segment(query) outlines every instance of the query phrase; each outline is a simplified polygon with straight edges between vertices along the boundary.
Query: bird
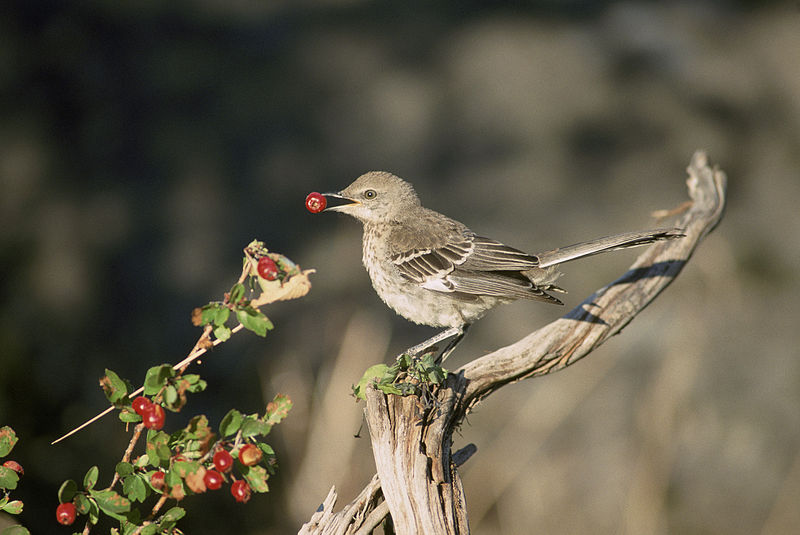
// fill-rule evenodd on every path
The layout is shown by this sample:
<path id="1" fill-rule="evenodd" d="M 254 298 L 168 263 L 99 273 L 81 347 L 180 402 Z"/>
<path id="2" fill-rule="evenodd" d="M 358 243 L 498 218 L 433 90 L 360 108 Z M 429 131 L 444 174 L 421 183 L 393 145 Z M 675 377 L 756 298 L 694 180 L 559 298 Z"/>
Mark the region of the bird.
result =
<path id="1" fill-rule="evenodd" d="M 414 323 L 445 330 L 402 353 L 411 356 L 420 355 L 444 340 L 453 338 L 437 360 L 442 363 L 463 338 L 468 328 L 497 305 L 525 299 L 560 305 L 564 303 L 552 293 L 566 293 L 554 283 L 561 276 L 556 266 L 569 261 L 605 252 L 644 245 L 663 240 L 677 239 L 684 236 L 680 229 L 665 228 L 617 234 L 535 254 L 530 254 L 474 232 L 462 223 L 423 206 L 413 185 L 388 171 L 371 171 L 362 175 L 341 191 L 323 194 L 327 203 L 324 212 L 339 212 L 353 217 L 363 224 L 362 260 L 374 289 L 383 302 L 401 316 Z"/>

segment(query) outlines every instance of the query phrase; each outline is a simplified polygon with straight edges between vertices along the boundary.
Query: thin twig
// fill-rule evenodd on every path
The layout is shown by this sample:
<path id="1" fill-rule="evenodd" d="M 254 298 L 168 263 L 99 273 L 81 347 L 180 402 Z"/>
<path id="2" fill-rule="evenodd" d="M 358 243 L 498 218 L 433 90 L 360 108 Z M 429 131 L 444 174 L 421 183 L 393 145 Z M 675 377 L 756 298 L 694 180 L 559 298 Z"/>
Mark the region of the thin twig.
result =
<path id="1" fill-rule="evenodd" d="M 132 452 L 142 433 L 144 429 L 144 423 L 140 423 L 135 426 L 130 442 L 123 455 L 121 462 L 129 462 Z M 115 471 L 114 476 L 111 483 L 108 487 L 108 489 L 113 488 L 115 484 L 119 481 L 120 477 L 119 473 Z"/>

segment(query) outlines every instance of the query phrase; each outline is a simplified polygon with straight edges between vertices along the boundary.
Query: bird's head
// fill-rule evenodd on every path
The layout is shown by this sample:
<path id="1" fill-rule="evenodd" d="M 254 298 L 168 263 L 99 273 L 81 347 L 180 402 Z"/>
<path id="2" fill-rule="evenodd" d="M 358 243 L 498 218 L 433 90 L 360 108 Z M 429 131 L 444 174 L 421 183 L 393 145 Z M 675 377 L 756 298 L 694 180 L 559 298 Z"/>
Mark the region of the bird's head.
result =
<path id="1" fill-rule="evenodd" d="M 338 193 L 326 193 L 327 205 L 326 211 L 336 211 L 350 215 L 363 222 L 367 223 L 384 222 L 399 219 L 410 207 L 419 206 L 420 202 L 411 184 L 388 172 L 374 171 L 365 174 L 356 179 L 353 183 Z"/>

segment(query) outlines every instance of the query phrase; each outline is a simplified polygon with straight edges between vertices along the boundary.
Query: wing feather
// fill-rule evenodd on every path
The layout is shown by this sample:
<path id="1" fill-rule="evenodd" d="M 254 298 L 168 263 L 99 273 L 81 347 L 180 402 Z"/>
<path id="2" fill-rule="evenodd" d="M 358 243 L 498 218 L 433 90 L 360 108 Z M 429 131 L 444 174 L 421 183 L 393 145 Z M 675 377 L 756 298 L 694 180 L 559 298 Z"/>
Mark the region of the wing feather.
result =
<path id="1" fill-rule="evenodd" d="M 446 293 L 455 293 L 473 296 L 486 296 L 511 299 L 534 299 L 556 303 L 561 303 L 519 272 L 538 267 L 539 261 L 537 257 L 485 237 L 476 236 L 466 229 L 461 235 L 438 246 L 401 251 L 391 256 L 391 260 L 404 278 L 417 283 L 428 290 Z"/>

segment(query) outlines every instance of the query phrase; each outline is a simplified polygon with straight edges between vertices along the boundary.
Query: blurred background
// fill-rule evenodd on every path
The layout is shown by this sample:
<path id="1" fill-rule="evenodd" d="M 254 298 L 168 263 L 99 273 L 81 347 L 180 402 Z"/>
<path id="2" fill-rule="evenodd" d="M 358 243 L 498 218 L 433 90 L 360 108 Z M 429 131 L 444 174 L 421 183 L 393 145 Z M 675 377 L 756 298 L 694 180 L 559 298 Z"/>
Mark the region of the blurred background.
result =
<path id="1" fill-rule="evenodd" d="M 347 504 L 375 472 L 367 433 L 350 389 L 365 369 L 434 334 L 397 317 L 376 298 L 360 262 L 360 225 L 339 214 L 310 215 L 302 204 L 308 191 L 337 191 L 368 169 L 390 170 L 414 183 L 425 205 L 462 220 L 475 230 L 531 252 L 654 224 L 650 211 L 675 207 L 686 199 L 685 169 L 695 149 L 703 148 L 729 174 L 729 211 L 671 287 L 618 336 L 582 362 L 560 373 L 506 387 L 477 407 L 455 438 L 457 448 L 474 441 L 479 451 L 462 469 L 474 533 L 784 534 L 800 530 L 800 373 L 798 316 L 800 241 L 800 9 L 795 1 L 779 2 L 532 2 L 221 1 L 69 2 L 10 0 L 0 10 L 0 424 L 14 427 L 21 439 L 13 455 L 27 470 L 16 495 L 26 503 L 20 519 L 33 533 L 68 532 L 54 524 L 57 485 L 97 464 L 107 482 L 127 443 L 121 425 L 111 416 L 56 447 L 48 443 L 106 406 L 96 382 L 107 367 L 138 383 L 150 365 L 181 360 L 200 333 L 189 322 L 191 308 L 221 297 L 239 275 L 242 248 L 256 237 L 315 273 L 309 297 L 266 309 L 277 328 L 264 339 L 243 333 L 208 356 L 196 370 L 210 382 L 206 393 L 192 397 L 188 410 L 207 413 L 215 425 L 230 407 L 256 413 L 278 392 L 291 396 L 296 407 L 270 438 L 281 463 L 270 492 L 241 507 L 225 491 L 184 500 L 189 516 L 180 524 L 187 533 L 292 534 L 312 514 L 333 484 Z M 501 306 L 477 324 L 449 362 L 450 368 L 508 344 L 552 320 L 625 271 L 637 252 L 621 252 L 568 265 L 561 283 L 570 290 L 566 309 L 533 302 Z M 183 426 L 183 415 L 168 419 L 169 431 Z"/>

